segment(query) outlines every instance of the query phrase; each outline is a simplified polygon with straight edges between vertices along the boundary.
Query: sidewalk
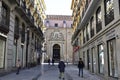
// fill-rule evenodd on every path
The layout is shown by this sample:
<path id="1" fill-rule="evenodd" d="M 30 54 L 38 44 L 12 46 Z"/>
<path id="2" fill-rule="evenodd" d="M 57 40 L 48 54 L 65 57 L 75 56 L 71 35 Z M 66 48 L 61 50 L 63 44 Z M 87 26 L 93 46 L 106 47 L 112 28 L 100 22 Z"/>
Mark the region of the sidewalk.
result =
<path id="1" fill-rule="evenodd" d="M 36 77 L 40 76 L 41 70 L 41 66 L 39 66 L 41 65 L 37 66 L 33 68 L 21 70 L 19 75 L 15 75 L 17 74 L 15 72 L 4 76 L 2 77 L 0 77 L 0 80 L 34 80 L 34 78 L 38 78 Z"/>
<path id="2" fill-rule="evenodd" d="M 78 76 L 78 70 L 77 66 L 71 65 L 66 67 L 66 72 L 67 80 L 104 80 L 104 79 L 94 74 L 92 74 L 88 71 L 84 69 L 83 72 L 83 78 Z"/>

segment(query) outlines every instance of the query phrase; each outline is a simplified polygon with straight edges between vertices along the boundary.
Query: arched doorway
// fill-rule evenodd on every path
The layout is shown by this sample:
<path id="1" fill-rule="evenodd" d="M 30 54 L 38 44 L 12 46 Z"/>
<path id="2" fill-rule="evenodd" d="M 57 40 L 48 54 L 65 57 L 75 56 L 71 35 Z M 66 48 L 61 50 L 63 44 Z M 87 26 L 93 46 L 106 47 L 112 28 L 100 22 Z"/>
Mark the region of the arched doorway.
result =
<path id="1" fill-rule="evenodd" d="M 56 43 L 53 47 L 53 59 L 56 61 L 54 62 L 58 62 L 60 59 L 60 46 L 57 44 Z"/>

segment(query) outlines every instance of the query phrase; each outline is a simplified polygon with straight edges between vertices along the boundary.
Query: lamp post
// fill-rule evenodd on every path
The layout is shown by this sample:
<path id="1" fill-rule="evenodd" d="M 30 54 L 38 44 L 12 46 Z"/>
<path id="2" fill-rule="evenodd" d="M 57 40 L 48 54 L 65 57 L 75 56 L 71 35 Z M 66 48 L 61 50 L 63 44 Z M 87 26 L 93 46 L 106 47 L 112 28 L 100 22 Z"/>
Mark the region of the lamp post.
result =
<path id="1" fill-rule="evenodd" d="M 63 25 L 65 29 L 66 35 L 66 61 L 68 65 L 68 60 L 67 47 L 67 26 L 66 21 L 63 21 L 63 24 L 65 25 Z"/>

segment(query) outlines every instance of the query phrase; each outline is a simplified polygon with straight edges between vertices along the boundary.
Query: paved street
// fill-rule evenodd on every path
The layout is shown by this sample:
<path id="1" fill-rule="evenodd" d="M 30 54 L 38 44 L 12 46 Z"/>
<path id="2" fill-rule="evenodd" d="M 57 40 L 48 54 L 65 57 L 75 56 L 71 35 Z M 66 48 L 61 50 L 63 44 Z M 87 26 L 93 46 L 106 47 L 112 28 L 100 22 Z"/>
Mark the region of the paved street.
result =
<path id="1" fill-rule="evenodd" d="M 61 80 L 58 78 L 59 74 L 57 66 L 57 64 L 53 66 L 51 65 L 47 66 L 49 65 L 45 64 L 44 65 L 35 67 L 34 68 L 22 70 L 19 75 L 16 75 L 16 73 L 12 73 L 2 77 L 0 77 L 0 80 Z M 67 67 L 66 65 L 65 80 L 105 80 L 101 78 L 96 75 L 94 75 L 90 74 L 87 70 L 84 70 L 84 76 L 83 78 L 79 77 L 78 76 L 78 71 L 77 67 L 72 65 L 68 65 Z"/>
<path id="2" fill-rule="evenodd" d="M 92 75 L 91 73 L 86 70 L 84 70 L 84 77 L 82 78 L 78 76 L 78 71 L 77 66 L 70 65 L 66 66 L 65 79 L 66 80 L 105 80 L 100 77 L 96 75 Z M 50 66 L 50 69 L 42 74 L 38 79 L 39 80 L 61 80 L 57 77 L 59 77 L 59 74 L 57 66 Z"/>

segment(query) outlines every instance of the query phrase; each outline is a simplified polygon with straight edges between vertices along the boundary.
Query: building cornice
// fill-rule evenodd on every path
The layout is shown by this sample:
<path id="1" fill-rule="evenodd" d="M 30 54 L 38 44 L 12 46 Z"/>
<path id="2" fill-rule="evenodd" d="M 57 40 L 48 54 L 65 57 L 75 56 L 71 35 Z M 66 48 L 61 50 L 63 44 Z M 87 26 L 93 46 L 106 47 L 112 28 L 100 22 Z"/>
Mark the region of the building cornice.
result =
<path id="1" fill-rule="evenodd" d="M 53 20 L 65 20 L 72 21 L 72 16 L 64 15 L 47 15 L 47 20 L 50 20 L 48 19 Z"/>

